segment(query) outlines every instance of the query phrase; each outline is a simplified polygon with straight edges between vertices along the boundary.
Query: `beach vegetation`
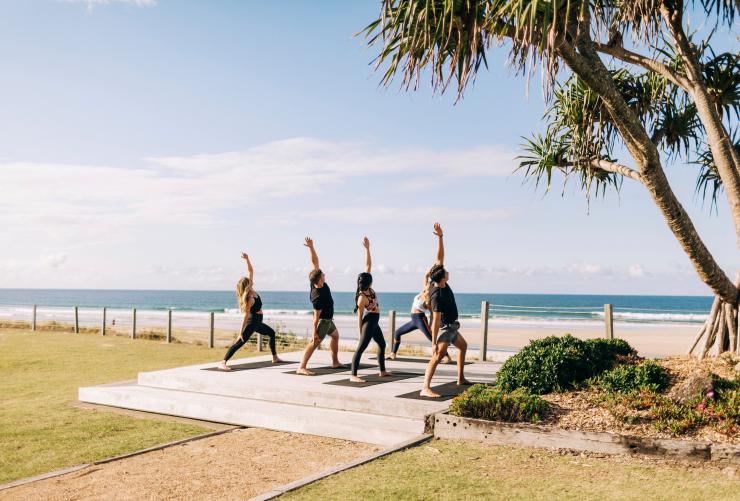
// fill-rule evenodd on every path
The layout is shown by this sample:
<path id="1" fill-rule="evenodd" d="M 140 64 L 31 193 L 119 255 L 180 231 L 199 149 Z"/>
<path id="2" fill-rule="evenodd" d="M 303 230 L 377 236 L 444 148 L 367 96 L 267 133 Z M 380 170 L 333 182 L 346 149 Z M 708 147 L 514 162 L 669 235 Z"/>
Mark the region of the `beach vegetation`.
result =
<path id="1" fill-rule="evenodd" d="M 534 395 L 523 389 L 518 389 L 511 392 L 505 392 L 498 387 L 479 384 L 475 384 L 452 401 L 449 413 L 458 416 L 489 420 L 509 422 L 539 422 L 548 404 L 538 396 Z"/>
<path id="2" fill-rule="evenodd" d="M 657 431 L 667 433 L 673 436 L 683 436 L 694 433 L 705 427 L 727 437 L 737 436 L 740 431 L 740 381 L 716 378 L 712 389 L 681 402 L 677 402 L 659 391 L 645 385 L 639 389 L 609 392 L 597 396 L 594 401 L 608 410 L 617 419 L 628 424 L 644 423 Z"/>
<path id="3" fill-rule="evenodd" d="M 566 391 L 581 386 L 589 379 L 614 366 L 620 358 L 635 356 L 637 352 L 624 340 L 592 340 L 584 341 L 569 335 L 565 336 L 552 336 L 532 341 L 504 363 L 497 373 L 496 385 L 504 391 L 510 392 L 521 388 L 535 394 L 541 394 Z"/>
<path id="4" fill-rule="evenodd" d="M 646 360 L 636 364 L 624 364 L 602 373 L 595 380 L 595 386 L 599 389 L 608 392 L 628 393 L 640 390 L 646 390 L 656 392 L 661 392 L 665 390 L 668 385 L 668 372 L 656 362 L 650 360 Z"/>
<path id="5" fill-rule="evenodd" d="M 380 14 L 361 32 L 378 52 L 373 63 L 386 87 L 398 76 L 404 90 L 417 90 L 422 79 L 430 78 L 432 87 L 441 94 L 453 88 L 460 100 L 481 71 L 487 68 L 489 51 L 509 47 L 509 61 L 516 72 L 528 77 L 539 72 L 547 105 L 543 127 L 524 140 L 518 168 L 526 180 L 549 191 L 555 177 L 574 184 L 588 199 L 619 191 L 625 181 L 643 188 L 700 278 L 716 296 L 708 318 L 690 348 L 702 358 L 709 354 L 739 350 L 738 287 L 718 262 L 677 197 L 687 187 L 675 185 L 684 178 L 667 177 L 666 169 L 677 164 L 696 173 L 695 194 L 713 210 L 725 199 L 737 241 L 740 249 L 740 136 L 737 132 L 740 113 L 740 58 L 733 30 L 740 3 L 727 0 L 586 1 L 582 0 L 380 0 Z"/>

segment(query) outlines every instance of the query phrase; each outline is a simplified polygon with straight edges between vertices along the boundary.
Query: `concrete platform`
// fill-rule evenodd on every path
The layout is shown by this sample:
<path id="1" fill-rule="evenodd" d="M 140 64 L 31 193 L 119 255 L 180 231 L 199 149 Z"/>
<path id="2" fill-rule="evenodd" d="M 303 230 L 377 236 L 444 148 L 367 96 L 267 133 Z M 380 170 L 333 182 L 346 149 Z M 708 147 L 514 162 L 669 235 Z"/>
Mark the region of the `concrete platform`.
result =
<path id="1" fill-rule="evenodd" d="M 390 445 L 407 440 L 423 433 L 425 416 L 447 410 L 450 401 L 416 400 L 397 397 L 422 388 L 425 359 L 414 361 L 387 361 L 387 370 L 419 375 L 414 377 L 365 387 L 342 386 L 324 383 L 348 379 L 351 353 L 340 353 L 340 361 L 348 364 L 346 372 L 314 376 L 302 376 L 289 373 L 297 369 L 302 352 L 281 353 L 281 359 L 294 363 L 247 370 L 228 372 L 205 370 L 217 364 L 213 363 L 140 373 L 136 381 L 89 387 L 79 389 L 79 400 L 85 402 L 231 424 L 319 435 L 384 445 Z M 491 382 L 500 363 L 475 363 L 466 366 L 466 378 L 474 382 Z M 456 366 L 441 364 L 435 375 L 433 386 L 456 381 Z M 308 368 L 331 365 L 330 354 L 323 350 L 314 354 Z M 362 362 L 373 367 L 360 370 L 360 375 L 376 374 L 378 370 L 372 354 L 366 354 Z M 235 360 L 231 364 L 270 360 L 269 356 Z"/>

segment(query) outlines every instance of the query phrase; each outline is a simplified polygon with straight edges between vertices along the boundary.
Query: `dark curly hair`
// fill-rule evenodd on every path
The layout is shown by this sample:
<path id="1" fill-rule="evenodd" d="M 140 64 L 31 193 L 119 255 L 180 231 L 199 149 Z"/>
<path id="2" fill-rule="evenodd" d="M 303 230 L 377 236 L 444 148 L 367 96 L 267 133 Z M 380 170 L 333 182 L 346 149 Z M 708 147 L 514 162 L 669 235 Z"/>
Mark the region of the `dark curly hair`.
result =
<path id="1" fill-rule="evenodd" d="M 373 279 L 371 274 L 366 272 L 358 274 L 357 282 L 357 286 L 355 298 L 355 303 L 354 312 L 356 313 L 358 309 L 357 302 L 361 292 L 365 291 L 371 287 Z"/>

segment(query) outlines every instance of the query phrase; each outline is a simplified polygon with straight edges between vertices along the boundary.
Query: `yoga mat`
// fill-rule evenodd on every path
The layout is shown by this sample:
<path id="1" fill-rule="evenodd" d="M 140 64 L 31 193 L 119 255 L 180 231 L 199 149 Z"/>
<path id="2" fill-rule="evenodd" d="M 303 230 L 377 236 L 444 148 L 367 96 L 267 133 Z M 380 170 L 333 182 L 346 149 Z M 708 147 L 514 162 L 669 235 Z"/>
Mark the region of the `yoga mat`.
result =
<path id="1" fill-rule="evenodd" d="M 423 374 L 405 373 L 394 373 L 393 375 L 385 377 L 381 377 L 376 374 L 370 375 L 364 375 L 360 376 L 365 380 L 363 383 L 356 383 L 352 382 L 348 379 L 327 382 L 323 384 L 352 387 L 366 387 L 417 377 L 423 377 Z"/>
<path id="2" fill-rule="evenodd" d="M 350 371 L 352 366 L 349 364 L 345 364 L 344 367 L 334 368 L 330 367 L 332 366 L 310 367 L 308 369 L 313 372 L 317 375 L 322 375 L 335 374 Z M 360 364 L 359 369 L 364 369 L 368 368 L 373 367 L 372 365 L 364 364 Z M 298 370 L 293 370 L 291 371 L 283 372 L 286 374 L 291 374 L 296 375 Z"/>
<path id="3" fill-rule="evenodd" d="M 258 362 L 254 362 L 230 365 L 232 371 L 224 371 L 216 367 L 211 367 L 200 369 L 202 370 L 224 372 L 230 372 L 262 368 L 276 366 L 291 364 L 296 364 L 299 362 L 285 361 L 276 363 L 272 363 L 272 361 L 262 361 Z"/>
<path id="4" fill-rule="evenodd" d="M 401 362 L 405 362 L 418 363 L 428 364 L 429 360 L 428 358 L 414 358 L 398 357 L 394 360 L 390 359 L 391 358 L 386 357 L 386 363 L 391 363 L 395 361 Z M 453 359 L 455 363 L 449 364 L 439 364 L 438 367 L 457 366 L 457 362 Z M 474 363 L 470 361 L 466 361 L 464 365 L 470 365 Z M 371 360 L 376 360 L 378 357 L 370 357 Z"/>
<path id="5" fill-rule="evenodd" d="M 402 398 L 418 400 L 437 401 L 443 401 L 451 399 L 463 392 L 475 383 L 471 383 L 470 385 L 459 385 L 455 382 L 451 382 L 432 387 L 432 390 L 442 396 L 438 398 L 424 397 L 420 395 L 421 388 L 415 391 L 395 396 L 398 398 Z"/>

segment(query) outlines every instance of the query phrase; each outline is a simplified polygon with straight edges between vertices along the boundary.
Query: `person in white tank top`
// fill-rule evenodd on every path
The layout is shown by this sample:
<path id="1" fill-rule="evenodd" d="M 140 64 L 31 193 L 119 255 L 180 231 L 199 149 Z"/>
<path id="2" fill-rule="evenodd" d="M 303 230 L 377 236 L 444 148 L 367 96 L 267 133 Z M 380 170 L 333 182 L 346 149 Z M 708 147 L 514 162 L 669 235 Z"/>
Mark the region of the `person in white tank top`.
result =
<path id="1" fill-rule="evenodd" d="M 428 273 L 431 268 L 424 274 L 424 281 L 422 291 L 414 297 L 411 309 L 411 320 L 398 328 L 394 333 L 392 349 L 389 358 L 392 360 L 396 359 L 398 350 L 401 342 L 401 336 L 418 329 L 431 342 L 432 339 L 430 325 L 426 313 L 429 308 L 429 292 L 431 285 Z M 437 260 L 444 260 L 444 249 L 442 239 L 439 239 L 438 255 Z M 443 358 L 443 363 L 449 363 L 453 361 L 447 352 Z"/>

